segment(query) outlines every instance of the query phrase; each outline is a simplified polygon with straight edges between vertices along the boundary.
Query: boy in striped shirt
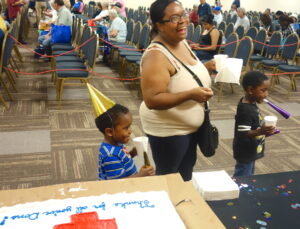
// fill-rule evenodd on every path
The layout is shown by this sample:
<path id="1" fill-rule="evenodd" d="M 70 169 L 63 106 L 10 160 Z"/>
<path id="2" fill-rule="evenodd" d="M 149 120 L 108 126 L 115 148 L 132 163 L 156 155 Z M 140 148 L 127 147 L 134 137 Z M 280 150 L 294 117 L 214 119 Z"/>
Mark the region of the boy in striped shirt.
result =
<path id="1" fill-rule="evenodd" d="M 271 126 L 266 126 L 262 123 L 263 119 L 258 108 L 257 103 L 260 104 L 268 96 L 269 80 L 267 76 L 260 72 L 256 71 L 247 72 L 243 78 L 242 86 L 245 92 L 245 96 L 240 101 L 237 108 L 237 112 L 235 118 L 235 126 L 233 146 L 234 157 L 236 161 L 234 176 L 249 176 L 254 174 L 255 166 L 255 160 L 264 157 L 265 139 L 265 135 L 271 135 L 275 131 L 275 127 Z"/>
<path id="2" fill-rule="evenodd" d="M 139 172 L 138 172 L 134 162 L 131 157 L 136 155 L 136 149 L 128 153 L 124 146 L 130 140 L 130 136 L 132 131 L 131 127 L 132 121 L 132 116 L 128 109 L 120 104 L 117 104 L 102 114 L 98 116 L 95 120 L 96 125 L 100 131 L 104 134 L 104 141 L 101 145 L 99 151 L 99 179 L 102 180 L 116 179 L 130 177 L 140 177 L 154 175 L 154 171 L 153 167 L 142 167 Z"/>

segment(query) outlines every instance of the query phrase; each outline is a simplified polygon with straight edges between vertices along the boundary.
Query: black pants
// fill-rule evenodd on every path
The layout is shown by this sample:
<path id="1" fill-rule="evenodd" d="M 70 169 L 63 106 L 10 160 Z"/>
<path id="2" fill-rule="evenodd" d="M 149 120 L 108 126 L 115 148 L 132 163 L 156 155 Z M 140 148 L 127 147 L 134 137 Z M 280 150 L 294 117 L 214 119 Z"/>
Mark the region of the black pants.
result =
<path id="1" fill-rule="evenodd" d="M 195 133 L 187 135 L 179 136 L 159 137 L 148 135 L 153 157 L 156 167 L 156 175 L 162 175 L 179 172 L 185 181 L 191 180 L 193 169 L 197 158 L 196 153 L 197 141 Z"/>

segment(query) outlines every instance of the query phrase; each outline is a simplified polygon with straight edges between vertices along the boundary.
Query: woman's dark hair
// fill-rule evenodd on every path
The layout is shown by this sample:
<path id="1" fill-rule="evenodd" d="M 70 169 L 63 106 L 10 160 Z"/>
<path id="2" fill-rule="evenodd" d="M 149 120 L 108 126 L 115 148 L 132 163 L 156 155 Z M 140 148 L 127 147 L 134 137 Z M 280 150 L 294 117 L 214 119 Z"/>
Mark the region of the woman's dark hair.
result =
<path id="1" fill-rule="evenodd" d="M 266 14 L 262 14 L 260 18 L 260 19 L 263 24 L 263 25 L 268 26 L 270 26 L 272 22 L 272 20 L 270 16 Z"/>
<path id="2" fill-rule="evenodd" d="M 62 0 L 54 0 L 54 3 L 60 6 L 64 6 L 64 1 Z"/>
<path id="3" fill-rule="evenodd" d="M 123 106 L 119 104 L 117 104 L 102 114 L 98 116 L 95 120 L 95 123 L 98 129 L 104 134 L 106 128 L 113 128 L 118 124 L 118 120 L 120 116 L 125 114 L 129 113 L 129 112 L 128 108 Z"/>
<path id="4" fill-rule="evenodd" d="M 284 14 L 283 12 L 279 10 L 279 12 L 278 10 L 275 14 L 276 16 L 280 16 Z"/>
<path id="5" fill-rule="evenodd" d="M 259 86 L 265 81 L 269 79 L 264 73 L 257 71 L 250 71 L 246 73 L 243 78 L 242 85 L 245 91 L 247 90 L 247 88 L 251 86 L 251 87 L 255 88 Z"/>
<path id="6" fill-rule="evenodd" d="M 202 17 L 200 22 L 203 23 L 207 23 L 211 25 L 213 25 L 213 23 L 214 15 L 210 14 L 206 15 L 205 15 Z"/>
<path id="7" fill-rule="evenodd" d="M 156 23 L 157 23 L 161 22 L 165 14 L 165 10 L 168 5 L 174 2 L 180 2 L 176 0 L 157 0 L 151 4 L 150 11 L 150 17 L 152 24 L 151 36 L 152 36 L 158 33 L 158 28 L 157 30 Z"/>
<path id="8" fill-rule="evenodd" d="M 288 23 L 286 24 L 290 24 L 293 23 L 293 19 L 291 18 L 287 15 L 284 15 L 284 14 L 280 16 L 279 19 L 279 24 L 286 22 Z"/>

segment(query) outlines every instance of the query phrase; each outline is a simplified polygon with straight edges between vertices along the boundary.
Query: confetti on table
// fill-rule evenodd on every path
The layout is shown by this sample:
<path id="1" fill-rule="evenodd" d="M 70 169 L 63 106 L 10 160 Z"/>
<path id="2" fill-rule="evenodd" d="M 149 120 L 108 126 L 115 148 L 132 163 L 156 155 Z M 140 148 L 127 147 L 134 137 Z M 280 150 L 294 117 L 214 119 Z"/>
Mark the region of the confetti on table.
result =
<path id="1" fill-rule="evenodd" d="M 295 210 L 299 209 L 300 208 L 300 204 L 298 203 L 294 204 L 289 205 Z"/>
<path id="2" fill-rule="evenodd" d="M 235 204 L 232 202 L 228 202 L 227 205 L 229 206 L 233 206 Z"/>
<path id="3" fill-rule="evenodd" d="M 255 183 L 256 181 L 256 179 L 254 179 L 251 181 Z"/>
<path id="4" fill-rule="evenodd" d="M 237 216 L 232 216 L 232 219 L 236 220 L 237 218 Z"/>
<path id="5" fill-rule="evenodd" d="M 263 226 L 267 226 L 267 222 L 260 220 L 256 220 L 256 223 Z"/>
<path id="6" fill-rule="evenodd" d="M 289 196 L 289 193 L 287 192 L 282 192 L 281 194 L 284 196 Z"/>
<path id="7" fill-rule="evenodd" d="M 257 202 L 257 206 L 261 206 L 261 203 L 259 202 Z"/>
<path id="8" fill-rule="evenodd" d="M 287 187 L 285 186 L 287 185 L 283 184 L 279 186 L 281 189 L 285 189 Z"/>
<path id="9" fill-rule="evenodd" d="M 289 179 L 288 182 L 288 183 L 292 183 L 293 181 L 293 179 Z"/>
<path id="10" fill-rule="evenodd" d="M 271 217 L 271 213 L 270 213 L 266 211 L 265 211 L 262 213 L 264 217 L 268 220 L 269 220 L 273 219 Z"/>

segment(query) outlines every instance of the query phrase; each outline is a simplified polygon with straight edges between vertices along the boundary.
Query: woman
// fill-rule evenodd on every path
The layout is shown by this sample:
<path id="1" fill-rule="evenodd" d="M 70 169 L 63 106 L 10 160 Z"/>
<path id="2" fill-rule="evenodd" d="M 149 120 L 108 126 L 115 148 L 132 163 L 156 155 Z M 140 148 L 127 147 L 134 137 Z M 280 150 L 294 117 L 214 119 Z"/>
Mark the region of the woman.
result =
<path id="1" fill-rule="evenodd" d="M 22 7 L 24 4 L 23 0 L 7 0 L 8 14 L 10 22 L 11 22 L 16 18 L 18 13 L 20 12 Z"/>
<path id="2" fill-rule="evenodd" d="M 208 101 L 213 94 L 210 88 L 211 80 L 208 71 L 215 70 L 215 65 L 212 61 L 207 63 L 205 67 L 197 58 L 193 53 L 185 40 L 187 33 L 188 20 L 189 16 L 185 11 L 180 2 L 173 0 L 156 0 L 151 6 L 150 11 L 150 15 L 153 26 L 153 41 L 146 50 L 143 56 L 141 64 L 141 85 L 144 101 L 141 105 L 140 110 L 140 115 L 144 131 L 148 135 L 153 157 L 156 167 L 156 171 L 158 175 L 180 172 L 184 180 L 190 180 L 192 175 L 193 167 L 196 161 L 196 153 L 197 139 L 196 132 L 203 122 L 204 116 L 204 106 L 203 102 Z M 204 87 L 199 87 L 197 83 L 189 72 L 176 58 L 177 58 L 190 68 L 197 76 L 201 80 Z"/>
<path id="3" fill-rule="evenodd" d="M 200 38 L 200 44 L 193 44 L 191 45 L 192 49 L 196 51 L 197 57 L 203 62 L 213 59 L 214 57 L 218 52 L 218 46 L 216 45 L 220 45 L 222 41 L 222 37 L 220 34 L 219 30 L 214 26 L 213 22 L 214 16 L 212 15 L 206 15 L 202 17 L 201 21 L 202 27 L 203 25 L 204 30 Z"/>
<path id="4" fill-rule="evenodd" d="M 267 14 L 265 13 L 261 15 L 260 20 L 261 20 L 262 28 L 264 28 L 267 32 L 269 37 L 270 36 L 271 36 L 274 31 L 274 30 L 271 17 Z"/>
<path id="5" fill-rule="evenodd" d="M 289 16 L 285 15 L 281 15 L 279 18 L 280 30 L 282 34 L 282 42 L 283 44 L 285 40 L 290 34 L 295 33 L 295 31 L 292 25 L 293 21 Z"/>

